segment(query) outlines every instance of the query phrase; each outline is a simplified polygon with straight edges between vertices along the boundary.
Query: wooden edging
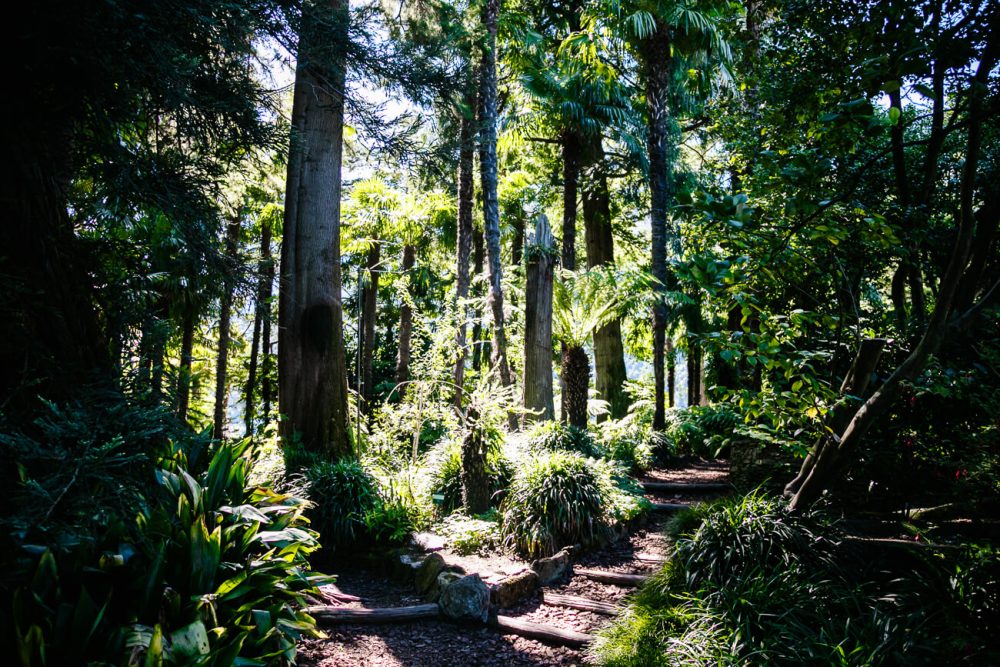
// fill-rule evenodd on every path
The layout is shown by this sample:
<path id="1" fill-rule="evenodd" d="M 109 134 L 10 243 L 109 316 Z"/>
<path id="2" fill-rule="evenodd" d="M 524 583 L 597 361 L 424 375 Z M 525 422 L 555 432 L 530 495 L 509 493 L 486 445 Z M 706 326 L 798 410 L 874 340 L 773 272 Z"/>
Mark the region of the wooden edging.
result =
<path id="1" fill-rule="evenodd" d="M 574 569 L 575 573 L 596 581 L 623 586 L 638 586 L 648 579 L 650 575 L 622 573 L 601 570 L 581 569 Z"/>
<path id="2" fill-rule="evenodd" d="M 597 601 L 582 597 L 543 592 L 542 595 L 544 604 L 557 606 L 561 606 L 608 616 L 616 616 L 622 611 L 622 607 L 616 604 Z"/>
<path id="3" fill-rule="evenodd" d="M 411 606 L 384 608 L 350 608 L 335 606 L 312 606 L 305 609 L 306 613 L 316 618 L 319 622 L 328 624 L 349 623 L 382 623 L 401 622 L 434 618 L 440 615 L 439 606 L 435 603 Z"/>
<path id="4" fill-rule="evenodd" d="M 642 482 L 643 489 L 650 491 L 677 492 L 677 493 L 694 492 L 728 491 L 733 489 L 732 485 L 726 482 L 714 483 L 710 482 L 700 483 L 655 482 Z"/>
<path id="5" fill-rule="evenodd" d="M 690 508 L 691 506 L 687 504 L 675 503 L 651 503 L 651 509 L 655 512 L 661 512 L 678 511 Z"/>
<path id="6" fill-rule="evenodd" d="M 529 622 L 506 616 L 494 616 L 489 619 L 488 625 L 506 633 L 515 634 L 556 644 L 578 648 L 585 646 L 592 640 L 592 636 L 572 630 L 564 629 L 545 624 Z"/>

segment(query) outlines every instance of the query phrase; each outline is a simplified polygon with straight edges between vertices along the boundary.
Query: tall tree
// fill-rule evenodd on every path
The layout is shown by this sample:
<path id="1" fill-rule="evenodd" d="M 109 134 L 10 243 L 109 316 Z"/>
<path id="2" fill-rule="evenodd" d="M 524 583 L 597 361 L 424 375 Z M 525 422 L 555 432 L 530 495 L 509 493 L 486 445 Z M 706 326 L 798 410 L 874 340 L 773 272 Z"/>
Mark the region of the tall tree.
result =
<path id="1" fill-rule="evenodd" d="M 553 279 L 557 253 L 546 216 L 542 214 L 536 218 L 533 238 L 527 249 L 527 263 L 525 293 L 525 315 L 523 401 L 527 420 L 551 421 L 554 417 L 554 408 L 552 378 L 552 359 Z"/>
<path id="2" fill-rule="evenodd" d="M 216 375 L 213 418 L 213 438 L 220 441 L 223 437 L 228 403 L 228 366 L 232 312 L 236 280 L 235 269 L 238 265 L 238 256 L 241 227 L 241 218 L 238 212 L 226 224 L 225 253 L 231 264 L 232 270 L 226 274 L 220 299 L 220 314 L 216 363 Z"/>
<path id="3" fill-rule="evenodd" d="M 345 0 L 330 0 L 319 4 L 305 3 L 299 37 L 292 117 L 292 134 L 289 154 L 281 262 L 281 284 L 279 298 L 279 409 L 286 417 L 281 432 L 287 443 L 298 437 L 306 448 L 337 458 L 354 453 L 348 429 L 347 386 L 341 295 L 340 240 L 340 209 L 346 55 L 348 20 Z"/>
<path id="4" fill-rule="evenodd" d="M 270 331 L 269 325 L 270 315 L 270 302 L 274 271 L 271 249 L 272 230 L 270 221 L 266 215 L 261 215 L 260 253 L 257 271 L 257 287 L 255 299 L 254 318 L 251 340 L 251 349 L 245 393 L 245 438 L 253 435 L 256 412 L 256 391 L 262 346 L 264 358 L 268 355 Z M 265 423 L 268 418 L 266 409 L 262 416 Z M 262 332 L 267 332 L 263 337 L 263 345 L 261 344 Z"/>
<path id="5" fill-rule="evenodd" d="M 458 352 L 453 377 L 456 388 L 456 404 L 461 405 L 467 354 L 467 308 L 464 302 L 469 297 L 470 275 L 470 261 L 473 251 L 474 220 L 473 219 L 475 130 L 473 110 L 477 108 L 474 72 L 470 73 L 460 125 L 459 141 L 458 212 L 456 275 L 456 305 L 458 321 L 456 336 L 456 345 Z"/>

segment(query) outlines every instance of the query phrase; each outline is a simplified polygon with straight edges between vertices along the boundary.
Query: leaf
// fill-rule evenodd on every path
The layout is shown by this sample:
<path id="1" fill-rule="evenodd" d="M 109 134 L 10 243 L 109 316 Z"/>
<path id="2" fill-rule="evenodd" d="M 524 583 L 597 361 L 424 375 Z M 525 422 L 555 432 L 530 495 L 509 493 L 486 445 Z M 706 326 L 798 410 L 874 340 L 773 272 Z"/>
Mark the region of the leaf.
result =
<path id="1" fill-rule="evenodd" d="M 897 107 L 891 107 L 889 110 L 889 120 L 892 125 L 897 125 L 899 121 L 901 114 L 901 110 Z"/>
<path id="2" fill-rule="evenodd" d="M 207 631 L 202 621 L 198 620 L 170 634 L 172 652 L 184 658 L 193 658 L 209 654 L 210 649 Z"/>

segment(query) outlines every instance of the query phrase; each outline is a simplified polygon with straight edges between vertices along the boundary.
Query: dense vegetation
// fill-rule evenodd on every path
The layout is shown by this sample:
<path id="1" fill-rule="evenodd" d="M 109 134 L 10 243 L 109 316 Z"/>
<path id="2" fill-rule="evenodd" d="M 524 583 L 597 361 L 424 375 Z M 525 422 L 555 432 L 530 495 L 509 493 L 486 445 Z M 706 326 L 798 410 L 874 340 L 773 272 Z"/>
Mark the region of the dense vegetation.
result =
<path id="1" fill-rule="evenodd" d="M 0 231 L 0 475 L 9 498 L 0 515 L 0 643 L 17 664 L 290 664 L 299 638 L 319 633 L 304 609 L 343 561 L 431 526 L 462 552 L 501 550 L 532 559 L 571 544 L 598 545 L 649 509 L 634 476 L 688 457 L 731 457 L 742 496 L 678 520 L 673 558 L 593 650 L 604 664 L 890 664 L 997 660 L 997 515 L 1000 505 L 1000 7 L 980 0 L 747 0 L 393 2 L 288 0 L 44 2 L 18 8 L 6 23 L 8 94 L 0 104 L 0 192 L 7 218 Z M 844 537 L 860 524 L 892 518 L 928 550 L 866 551 Z"/>

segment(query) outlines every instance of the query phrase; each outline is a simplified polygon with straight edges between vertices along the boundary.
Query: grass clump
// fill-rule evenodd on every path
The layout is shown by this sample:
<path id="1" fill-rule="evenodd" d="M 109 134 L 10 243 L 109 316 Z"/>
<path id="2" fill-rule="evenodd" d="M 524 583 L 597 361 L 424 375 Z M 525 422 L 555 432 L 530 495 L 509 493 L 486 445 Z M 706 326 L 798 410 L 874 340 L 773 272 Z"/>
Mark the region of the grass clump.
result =
<path id="1" fill-rule="evenodd" d="M 429 455 L 430 491 L 442 513 L 450 513 L 462 507 L 461 450 L 461 442 L 454 439 L 446 439 L 439 443 Z M 501 502 L 513 476 L 513 467 L 499 447 L 491 447 L 487 454 L 486 468 L 490 479 L 491 504 L 496 507 Z"/>
<path id="2" fill-rule="evenodd" d="M 499 547 L 501 541 L 498 517 L 494 509 L 488 513 L 471 517 L 461 512 L 456 512 L 446 517 L 440 522 L 434 526 L 434 531 L 446 539 L 449 547 L 457 553 L 464 555 L 489 552 Z"/>
<path id="3" fill-rule="evenodd" d="M 554 421 L 545 421 L 534 424 L 526 435 L 528 450 L 534 452 L 545 452 L 558 451 L 573 452 L 595 458 L 605 455 L 604 451 L 587 430 L 566 423 Z"/>
<path id="4" fill-rule="evenodd" d="M 550 555 L 566 544 L 592 544 L 605 533 L 605 497 L 600 476 L 588 460 L 578 454 L 559 451 L 552 451 L 528 458 L 512 480 L 510 491 L 501 508 L 501 532 L 506 546 L 528 557 L 536 557 Z"/>

